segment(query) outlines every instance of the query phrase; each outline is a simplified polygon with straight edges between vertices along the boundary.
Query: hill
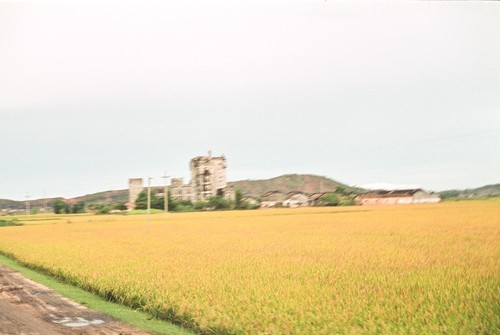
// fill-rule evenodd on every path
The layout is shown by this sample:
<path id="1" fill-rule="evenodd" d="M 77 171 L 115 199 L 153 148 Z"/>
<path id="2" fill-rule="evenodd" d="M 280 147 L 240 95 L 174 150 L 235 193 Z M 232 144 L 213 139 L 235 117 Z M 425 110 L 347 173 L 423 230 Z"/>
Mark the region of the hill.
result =
<path id="1" fill-rule="evenodd" d="M 266 192 L 273 190 L 278 190 L 283 192 L 300 191 L 307 193 L 326 192 L 333 192 L 339 187 L 343 187 L 347 192 L 360 193 L 365 190 L 358 188 L 354 188 L 323 176 L 292 174 L 279 176 L 274 178 L 263 180 L 246 180 L 227 182 L 231 186 L 242 191 L 246 195 L 251 195 L 255 197 L 259 197 Z M 74 198 L 68 200 L 71 202 L 83 201 L 87 203 L 104 203 L 106 204 L 121 203 L 128 201 L 128 189 L 120 190 L 106 191 Z M 163 190 L 163 187 L 153 187 L 159 190 Z"/>
<path id="2" fill-rule="evenodd" d="M 461 190 L 450 190 L 439 192 L 440 196 L 444 199 L 457 198 L 479 198 L 492 197 L 496 197 L 500 196 L 500 184 L 494 184 L 490 185 L 486 185 L 478 188 Z"/>
<path id="3" fill-rule="evenodd" d="M 243 194 L 252 196 L 257 198 L 269 191 L 280 191 L 285 193 L 295 191 L 301 191 L 307 193 L 328 192 L 332 192 L 340 187 L 351 193 L 364 193 L 364 189 L 352 187 L 326 177 L 306 174 L 288 174 L 269 179 L 261 180 L 245 180 L 229 182 L 229 186 L 241 190 Z M 496 197 L 500 196 L 500 184 L 495 184 L 483 186 L 478 188 L 461 190 L 450 190 L 439 192 L 440 196 L 444 199 L 473 199 L 477 198 Z M 73 198 L 67 200 L 71 203 L 82 201 L 88 204 L 95 203 L 101 203 L 109 205 L 119 203 L 125 203 L 128 199 L 128 189 L 113 190 L 96 193 Z M 19 201 L 4 199 L 0 199 L 0 209 L 23 210 L 27 207 L 25 201 Z M 36 206 L 40 208 L 50 207 L 54 198 L 30 200 L 30 205 L 32 208 Z"/>
<path id="4" fill-rule="evenodd" d="M 68 199 L 71 202 L 75 202 L 82 201 L 88 203 L 103 203 L 108 205 L 116 203 L 124 203 L 128 201 L 128 189 L 123 189 L 121 190 L 117 190 L 105 191 L 101 192 Z"/>
<path id="5" fill-rule="evenodd" d="M 290 174 L 264 180 L 245 180 L 229 182 L 228 185 L 240 190 L 246 195 L 250 195 L 254 197 L 259 197 L 263 194 L 272 190 L 276 190 L 284 192 L 301 191 L 306 193 L 327 192 L 333 192 L 339 187 L 344 188 L 347 192 L 360 193 L 364 191 L 363 189 L 355 188 L 349 186 L 323 176 L 294 174 Z M 82 201 L 88 204 L 95 203 L 102 203 L 108 205 L 118 203 L 125 203 L 128 199 L 128 189 L 113 190 L 90 194 L 68 199 L 65 199 L 70 203 L 74 203 Z M 24 210 L 26 205 L 25 201 L 17 201 L 4 199 L 0 199 L 0 209 L 11 209 Z M 44 199 L 30 200 L 31 207 L 37 207 L 42 208 L 46 206 L 50 207 L 54 198 Z"/>
<path id="6" fill-rule="evenodd" d="M 15 210 L 19 210 L 24 211 L 26 208 L 26 201 L 20 201 L 5 199 L 0 199 L 0 210 L 5 209 Z M 52 198 L 43 198 L 41 199 L 30 199 L 30 206 L 31 208 L 35 207 L 42 208 L 46 207 L 50 207 L 50 205 L 53 200 Z"/>
<path id="7" fill-rule="evenodd" d="M 340 187 L 344 188 L 347 192 L 358 193 L 363 193 L 363 189 L 351 187 L 326 177 L 306 174 L 288 174 L 265 180 L 246 180 L 229 182 L 229 185 L 242 191 L 246 195 L 250 195 L 254 197 L 259 197 L 263 194 L 269 191 L 280 191 L 285 193 L 295 191 L 301 191 L 307 193 L 328 192 L 332 192 Z"/>
<path id="8" fill-rule="evenodd" d="M 117 190 L 105 191 L 67 199 L 64 199 L 72 204 L 82 201 L 88 204 L 97 203 L 95 204 L 101 203 L 109 205 L 117 203 L 125 203 L 128 199 L 128 188 L 123 190 Z M 0 209 L 6 209 L 20 211 L 24 211 L 26 207 L 26 201 L 19 201 L 4 199 L 0 199 Z M 44 199 L 38 199 L 30 200 L 30 207 L 32 208 L 36 207 L 41 208 L 52 208 L 52 202 L 57 198 L 46 198 Z"/>
<path id="9" fill-rule="evenodd" d="M 25 208 L 25 202 L 12 200 L 6 199 L 0 199 L 0 209 L 21 209 Z"/>

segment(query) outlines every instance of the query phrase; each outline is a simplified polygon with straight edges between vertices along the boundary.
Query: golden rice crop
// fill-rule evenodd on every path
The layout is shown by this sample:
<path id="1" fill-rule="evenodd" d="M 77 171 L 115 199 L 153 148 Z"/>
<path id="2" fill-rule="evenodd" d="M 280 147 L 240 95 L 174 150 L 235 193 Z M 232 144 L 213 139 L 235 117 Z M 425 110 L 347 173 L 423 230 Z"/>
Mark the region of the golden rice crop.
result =
<path id="1" fill-rule="evenodd" d="M 26 226 L 0 228 L 0 251 L 86 289 L 124 304 L 145 310 L 158 317 L 186 325 L 204 333 L 267 334 L 345 334 L 399 333 L 416 334 L 453 333 L 498 333 L 500 328 L 500 201 L 475 201 L 436 204 L 387 207 L 310 208 L 287 210 L 271 210 L 153 215 L 149 235 L 145 216 L 68 216 L 30 222 Z"/>

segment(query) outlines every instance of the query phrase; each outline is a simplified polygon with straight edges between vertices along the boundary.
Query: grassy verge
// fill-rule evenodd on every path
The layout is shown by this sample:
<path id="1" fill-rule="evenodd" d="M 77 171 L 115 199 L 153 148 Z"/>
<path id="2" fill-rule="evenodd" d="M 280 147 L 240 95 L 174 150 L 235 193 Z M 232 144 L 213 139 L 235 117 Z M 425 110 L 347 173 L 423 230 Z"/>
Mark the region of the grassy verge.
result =
<path id="1" fill-rule="evenodd" d="M 6 220 L 0 219 L 0 227 L 15 226 L 19 226 L 23 224 L 16 219 Z"/>
<path id="2" fill-rule="evenodd" d="M 169 335 L 185 335 L 194 333 L 164 321 L 153 319 L 149 314 L 138 311 L 107 301 L 102 298 L 92 294 L 74 286 L 60 282 L 49 276 L 30 269 L 11 259 L 5 256 L 0 254 L 0 263 L 12 269 L 17 271 L 27 278 L 42 284 L 52 289 L 60 294 L 88 307 L 90 309 L 104 313 L 112 317 L 142 329 L 148 330 L 158 334 Z"/>

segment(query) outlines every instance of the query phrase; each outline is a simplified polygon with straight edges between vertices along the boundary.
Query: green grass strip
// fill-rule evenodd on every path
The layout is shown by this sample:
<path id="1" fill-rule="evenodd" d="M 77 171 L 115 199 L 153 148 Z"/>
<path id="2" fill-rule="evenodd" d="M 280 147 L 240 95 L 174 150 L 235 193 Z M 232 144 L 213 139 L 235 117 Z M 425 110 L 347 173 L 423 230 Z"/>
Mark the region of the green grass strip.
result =
<path id="1" fill-rule="evenodd" d="M 52 289 L 58 293 L 79 303 L 91 309 L 105 314 L 141 329 L 164 335 L 192 335 L 193 333 L 170 323 L 152 318 L 150 314 L 135 310 L 107 301 L 102 298 L 74 286 L 63 283 L 45 274 L 40 273 L 24 266 L 17 262 L 5 256 L 0 254 L 0 263 L 20 273 L 27 278 L 46 286 Z"/>

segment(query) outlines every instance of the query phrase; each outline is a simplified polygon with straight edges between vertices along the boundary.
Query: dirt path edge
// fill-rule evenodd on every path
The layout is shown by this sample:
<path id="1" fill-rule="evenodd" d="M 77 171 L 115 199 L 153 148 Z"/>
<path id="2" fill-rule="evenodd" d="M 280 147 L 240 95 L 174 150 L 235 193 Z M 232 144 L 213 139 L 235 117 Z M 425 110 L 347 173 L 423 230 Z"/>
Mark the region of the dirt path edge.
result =
<path id="1" fill-rule="evenodd" d="M 71 334 L 88 335 L 92 334 L 103 335 L 151 335 L 151 333 L 133 327 L 116 320 L 105 314 L 96 312 L 61 295 L 49 288 L 25 277 L 4 265 L 0 263 L 0 335 L 48 335 Z"/>

